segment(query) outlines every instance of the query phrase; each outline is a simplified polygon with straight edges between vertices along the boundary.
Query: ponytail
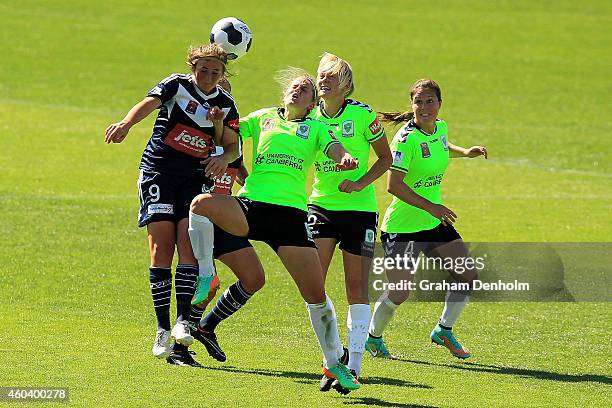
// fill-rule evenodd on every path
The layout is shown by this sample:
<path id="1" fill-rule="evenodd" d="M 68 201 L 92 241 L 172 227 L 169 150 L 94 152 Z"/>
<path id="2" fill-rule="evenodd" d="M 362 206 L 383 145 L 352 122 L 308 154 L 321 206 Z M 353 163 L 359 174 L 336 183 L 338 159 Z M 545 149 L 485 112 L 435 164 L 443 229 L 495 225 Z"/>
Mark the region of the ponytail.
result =
<path id="1" fill-rule="evenodd" d="M 379 118 L 382 122 L 391 123 L 394 125 L 397 125 L 401 123 L 406 122 L 414 118 L 414 113 L 410 111 L 405 112 L 379 112 L 378 115 Z"/>

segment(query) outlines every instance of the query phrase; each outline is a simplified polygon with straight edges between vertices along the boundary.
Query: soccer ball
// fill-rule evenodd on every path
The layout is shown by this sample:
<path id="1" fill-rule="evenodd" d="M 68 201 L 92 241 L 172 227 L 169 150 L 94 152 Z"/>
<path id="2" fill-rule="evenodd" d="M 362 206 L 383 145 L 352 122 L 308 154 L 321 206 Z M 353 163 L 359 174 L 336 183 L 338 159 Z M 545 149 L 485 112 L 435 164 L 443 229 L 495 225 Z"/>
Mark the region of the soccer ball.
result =
<path id="1" fill-rule="evenodd" d="M 226 17 L 216 22 L 211 29 L 210 38 L 210 42 L 220 45 L 226 52 L 229 60 L 234 60 L 239 58 L 246 54 L 249 50 L 252 42 L 252 36 L 251 31 L 247 25 L 242 21 L 234 17 Z"/>

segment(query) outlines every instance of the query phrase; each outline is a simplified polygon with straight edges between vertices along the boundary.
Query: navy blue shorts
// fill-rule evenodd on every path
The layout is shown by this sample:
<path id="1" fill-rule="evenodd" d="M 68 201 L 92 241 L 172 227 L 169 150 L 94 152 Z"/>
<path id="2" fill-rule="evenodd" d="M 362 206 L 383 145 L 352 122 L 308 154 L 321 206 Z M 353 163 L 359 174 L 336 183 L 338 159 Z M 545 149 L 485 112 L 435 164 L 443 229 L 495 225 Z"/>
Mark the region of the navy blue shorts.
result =
<path id="1" fill-rule="evenodd" d="M 160 221 L 169 221 L 177 223 L 182 219 L 188 218 L 191 200 L 197 195 L 207 191 L 211 181 L 203 175 L 188 175 L 184 176 L 168 175 L 141 170 L 138 182 L 140 205 L 138 220 L 138 226 L 143 227 L 150 223 Z"/>

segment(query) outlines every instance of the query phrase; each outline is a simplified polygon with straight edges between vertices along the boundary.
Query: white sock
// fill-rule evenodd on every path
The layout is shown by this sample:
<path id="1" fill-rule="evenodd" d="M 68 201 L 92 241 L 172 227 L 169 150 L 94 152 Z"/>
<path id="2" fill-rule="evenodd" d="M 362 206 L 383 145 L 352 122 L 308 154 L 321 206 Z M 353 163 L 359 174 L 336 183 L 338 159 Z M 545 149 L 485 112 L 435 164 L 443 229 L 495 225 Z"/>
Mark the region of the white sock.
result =
<path id="1" fill-rule="evenodd" d="M 384 292 L 375 304 L 373 315 L 369 327 L 369 333 L 374 336 L 381 337 L 392 317 L 399 305 L 394 304 L 388 297 L 388 292 Z"/>
<path id="2" fill-rule="evenodd" d="M 189 215 L 189 224 L 188 231 L 194 255 L 198 262 L 199 276 L 205 277 L 214 275 L 215 270 L 213 260 L 214 236 L 214 226 L 207 217 L 190 212 Z"/>
<path id="3" fill-rule="evenodd" d="M 342 355 L 343 351 L 339 336 L 337 324 L 337 320 L 334 308 L 330 298 L 326 296 L 326 302 L 318 304 L 307 304 L 307 308 L 309 313 L 311 323 L 319 344 L 324 356 L 324 365 L 327 367 L 336 365 L 338 360 Z"/>
<path id="4" fill-rule="evenodd" d="M 457 292 L 448 290 L 446 293 L 445 298 L 445 304 L 439 322 L 441 325 L 452 328 L 462 311 L 465 306 L 469 300 L 469 296 L 465 293 Z"/>
<path id="5" fill-rule="evenodd" d="M 348 367 L 356 372 L 359 377 L 360 371 L 365 343 L 368 336 L 368 327 L 371 317 L 370 304 L 353 304 L 349 306 L 349 311 L 347 317 L 348 338 L 349 360 Z"/>

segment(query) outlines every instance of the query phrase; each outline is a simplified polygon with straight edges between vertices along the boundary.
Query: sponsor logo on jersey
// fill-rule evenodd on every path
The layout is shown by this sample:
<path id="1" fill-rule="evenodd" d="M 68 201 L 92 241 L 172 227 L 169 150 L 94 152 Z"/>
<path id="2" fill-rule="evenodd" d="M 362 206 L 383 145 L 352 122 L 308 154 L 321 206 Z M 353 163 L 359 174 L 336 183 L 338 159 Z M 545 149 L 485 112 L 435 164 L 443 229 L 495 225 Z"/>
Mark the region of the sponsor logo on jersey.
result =
<path id="1" fill-rule="evenodd" d="M 398 165 L 402 163 L 403 159 L 403 153 L 400 151 L 395 151 L 393 155 L 393 164 L 394 164 Z"/>
<path id="2" fill-rule="evenodd" d="M 370 243 L 370 244 L 375 242 L 375 234 L 374 230 L 370 229 L 366 229 L 364 239 L 365 243 Z"/>
<path id="3" fill-rule="evenodd" d="M 164 139 L 163 142 L 167 145 L 178 151 L 182 152 L 194 157 L 203 158 L 207 158 L 213 150 L 214 146 L 211 136 L 201 131 L 178 123 L 168 134 Z"/>
<path id="4" fill-rule="evenodd" d="M 264 164 L 269 165 L 280 165 L 293 168 L 302 171 L 304 163 L 304 159 L 291 155 L 283 153 L 268 153 L 264 154 L 259 154 L 254 161 L 255 165 L 260 165 Z"/>
<path id="5" fill-rule="evenodd" d="M 342 136 L 345 137 L 353 137 L 354 135 L 354 122 L 351 120 L 347 120 L 342 123 Z"/>
<path id="6" fill-rule="evenodd" d="M 325 160 L 327 161 L 319 162 L 315 162 L 315 171 L 320 172 L 328 173 L 329 172 L 337 172 L 348 171 L 338 167 L 336 162 L 333 160 Z"/>
<path id="7" fill-rule="evenodd" d="M 440 138 L 442 144 L 445 151 L 449 151 L 448 142 L 446 135 L 441 135 Z"/>
<path id="8" fill-rule="evenodd" d="M 170 204 L 154 203 L 156 204 L 150 204 L 147 209 L 147 212 L 149 215 L 154 214 L 174 214 L 173 206 L 174 205 Z"/>
<path id="9" fill-rule="evenodd" d="M 369 125 L 369 129 L 372 134 L 375 135 L 381 131 L 382 127 L 382 126 L 379 121 L 378 117 Z"/>
<path id="10" fill-rule="evenodd" d="M 338 140 L 336 136 L 335 137 L 335 133 L 332 130 L 328 130 L 328 132 L 332 140 L 336 141 Z"/>
<path id="11" fill-rule="evenodd" d="M 276 123 L 275 119 L 269 118 L 267 118 L 264 122 L 262 127 L 262 131 L 269 131 L 275 128 Z"/>
<path id="12" fill-rule="evenodd" d="M 296 135 L 301 138 L 303 139 L 307 139 L 309 135 L 310 129 L 310 125 L 306 123 L 302 123 L 300 124 L 299 124 L 296 131 Z"/>
<path id="13" fill-rule="evenodd" d="M 228 127 L 229 127 L 234 130 L 237 131 L 239 130 L 239 119 L 237 118 L 233 120 L 231 120 L 227 123 Z"/>
<path id="14" fill-rule="evenodd" d="M 233 184 L 235 180 L 238 169 L 234 168 L 227 168 L 226 172 L 221 176 L 214 179 L 215 183 L 214 187 L 213 192 L 217 194 L 231 195 L 231 191 Z"/>
<path id="15" fill-rule="evenodd" d="M 425 179 L 421 179 L 414 183 L 413 188 L 418 188 L 425 187 L 423 188 L 433 187 L 438 185 L 441 184 L 443 178 L 443 174 L 437 174 L 439 175 L 430 176 Z"/>
<path id="16" fill-rule="evenodd" d="M 185 111 L 191 114 L 195 114 L 197 110 L 198 106 L 198 102 L 194 100 L 190 100 L 187 105 L 185 109 Z"/>
<path id="17" fill-rule="evenodd" d="M 431 155 L 429 147 L 427 142 L 424 142 L 420 144 L 421 149 L 423 158 L 429 158 Z"/>

